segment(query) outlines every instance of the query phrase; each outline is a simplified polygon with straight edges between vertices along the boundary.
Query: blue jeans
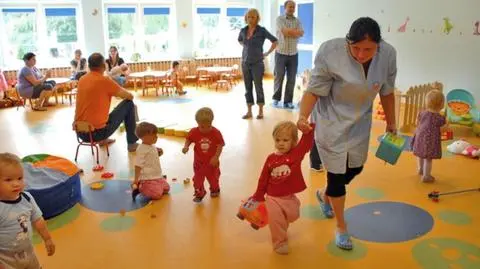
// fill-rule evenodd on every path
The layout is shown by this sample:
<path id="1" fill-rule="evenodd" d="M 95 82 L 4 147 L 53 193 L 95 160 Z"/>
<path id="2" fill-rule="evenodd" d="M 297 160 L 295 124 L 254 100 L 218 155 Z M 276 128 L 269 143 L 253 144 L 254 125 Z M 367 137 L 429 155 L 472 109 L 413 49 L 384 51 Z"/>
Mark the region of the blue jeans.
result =
<path id="1" fill-rule="evenodd" d="M 285 88 L 285 93 L 284 104 L 288 103 L 292 103 L 297 72 L 298 66 L 298 53 L 294 55 L 286 55 L 275 53 L 274 83 L 274 91 L 273 100 L 280 101 L 282 96 L 282 89 L 284 78 L 286 72 L 287 80 Z"/>
<path id="2" fill-rule="evenodd" d="M 263 61 L 255 63 L 247 63 L 243 62 L 242 67 L 243 77 L 246 91 L 245 94 L 246 102 L 249 106 L 254 104 L 253 89 L 253 84 L 255 84 L 257 103 L 262 105 L 265 103 L 264 98 L 263 83 L 264 69 L 265 69 Z"/>
<path id="3" fill-rule="evenodd" d="M 125 124 L 125 128 L 127 137 L 127 144 L 133 144 L 139 139 L 135 134 L 136 125 L 134 103 L 130 100 L 124 100 L 117 105 L 117 106 L 109 115 L 107 123 L 105 127 L 101 129 L 97 129 L 92 133 L 92 137 L 94 141 L 98 142 L 106 139 L 112 135 L 118 128 L 122 122 Z M 76 133 L 82 140 L 86 142 L 90 142 L 88 133 Z"/>

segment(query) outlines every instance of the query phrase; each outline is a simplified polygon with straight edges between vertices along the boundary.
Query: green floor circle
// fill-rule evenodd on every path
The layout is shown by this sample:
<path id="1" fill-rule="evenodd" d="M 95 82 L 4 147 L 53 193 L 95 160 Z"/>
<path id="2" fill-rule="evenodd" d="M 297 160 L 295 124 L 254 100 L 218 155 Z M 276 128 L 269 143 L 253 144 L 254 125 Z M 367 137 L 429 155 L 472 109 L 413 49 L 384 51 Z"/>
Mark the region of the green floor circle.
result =
<path id="1" fill-rule="evenodd" d="M 326 218 L 318 205 L 307 205 L 301 208 L 301 217 L 316 220 L 322 220 L 326 219 Z"/>
<path id="2" fill-rule="evenodd" d="M 48 229 L 51 232 L 64 226 L 72 222 L 79 217 L 80 213 L 80 209 L 79 205 L 75 205 L 75 206 L 71 208 L 63 213 L 53 218 L 46 221 Z M 39 235 L 35 230 L 32 238 L 32 242 L 35 244 L 41 243 L 42 241 L 41 237 Z"/>
<path id="3" fill-rule="evenodd" d="M 480 268 L 480 247 L 463 241 L 451 238 L 432 238 L 421 241 L 412 248 L 412 253 L 414 258 L 420 265 L 423 269 L 448 269 L 453 268 L 472 269 L 476 269 Z"/>
<path id="4" fill-rule="evenodd" d="M 361 197 L 368 200 L 376 200 L 380 199 L 384 197 L 384 193 L 382 190 L 374 188 L 360 188 L 356 190 L 356 194 Z"/>
<path id="5" fill-rule="evenodd" d="M 135 223 L 135 218 L 126 215 L 124 216 L 119 215 L 121 216 L 113 216 L 106 219 L 100 224 L 102 230 L 110 232 L 115 232 L 124 231 L 130 229 Z"/>
<path id="6" fill-rule="evenodd" d="M 439 212 L 438 217 L 443 221 L 450 224 L 462 226 L 463 225 L 467 225 L 472 223 L 472 219 L 469 215 L 462 212 L 451 210 L 444 210 Z"/>
<path id="7" fill-rule="evenodd" d="M 337 247 L 335 241 L 336 240 L 331 240 L 327 246 L 327 252 L 332 255 L 349 261 L 354 261 L 362 259 L 366 256 L 367 252 L 367 247 L 363 244 L 358 241 L 353 241 L 353 250 L 343 250 Z"/>

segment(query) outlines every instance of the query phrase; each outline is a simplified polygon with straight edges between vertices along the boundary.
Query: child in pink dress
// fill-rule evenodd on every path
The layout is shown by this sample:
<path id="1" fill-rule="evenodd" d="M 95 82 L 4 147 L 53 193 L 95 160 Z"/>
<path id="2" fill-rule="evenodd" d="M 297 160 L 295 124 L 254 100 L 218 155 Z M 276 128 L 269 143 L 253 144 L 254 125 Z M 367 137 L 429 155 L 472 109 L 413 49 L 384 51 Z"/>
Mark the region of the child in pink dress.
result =
<path id="1" fill-rule="evenodd" d="M 138 146 L 136 150 L 135 165 L 135 178 L 132 187 L 132 199 L 134 200 L 139 193 L 150 199 L 155 200 L 160 199 L 163 195 L 169 193 L 170 187 L 163 176 L 159 158 L 163 154 L 163 150 L 154 146 L 157 141 L 157 126 L 147 122 L 140 122 L 136 128 L 136 135 L 143 141 Z"/>
<path id="2" fill-rule="evenodd" d="M 312 148 L 314 132 L 312 131 L 303 134 L 298 145 L 298 130 L 295 124 L 289 121 L 284 121 L 276 125 L 273 132 L 273 136 L 275 143 L 276 152 L 269 155 L 267 158 L 260 176 L 257 189 L 252 198 L 257 201 L 265 201 L 268 214 L 269 226 L 271 234 L 273 247 L 274 251 L 280 254 L 289 254 L 287 231 L 288 226 L 299 218 L 300 212 L 300 202 L 295 194 L 301 192 L 307 188 L 301 170 L 301 164 L 306 154 Z"/>
<path id="3" fill-rule="evenodd" d="M 432 162 L 433 159 L 439 159 L 442 157 L 441 138 L 441 127 L 447 124 L 444 116 L 440 115 L 440 111 L 444 108 L 445 98 L 442 92 L 438 90 L 431 90 L 426 96 L 426 104 L 427 110 L 420 112 L 417 121 L 417 129 L 411 142 L 411 146 L 413 150 L 413 154 L 417 156 L 418 164 L 418 172 L 422 177 L 422 182 L 431 182 L 435 181 L 435 177 L 431 176 Z"/>

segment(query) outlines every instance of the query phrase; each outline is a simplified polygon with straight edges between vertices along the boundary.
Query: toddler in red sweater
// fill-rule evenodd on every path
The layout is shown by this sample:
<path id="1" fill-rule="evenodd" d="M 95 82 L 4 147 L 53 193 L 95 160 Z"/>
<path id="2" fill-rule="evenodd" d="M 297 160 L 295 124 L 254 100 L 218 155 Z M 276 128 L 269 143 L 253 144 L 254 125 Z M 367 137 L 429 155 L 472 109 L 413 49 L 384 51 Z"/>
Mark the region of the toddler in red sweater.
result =
<path id="1" fill-rule="evenodd" d="M 289 254 L 287 231 L 289 224 L 297 220 L 300 214 L 300 202 L 295 194 L 301 192 L 307 188 L 301 170 L 301 164 L 306 154 L 312 147 L 314 136 L 314 132 L 303 133 L 302 137 L 298 143 L 298 130 L 295 124 L 290 121 L 284 121 L 277 124 L 273 131 L 273 136 L 275 144 L 276 152 L 269 155 L 267 158 L 260 176 L 257 189 L 252 198 L 257 201 L 265 201 L 267 209 L 270 229 L 273 247 L 276 252 L 280 254 Z"/>

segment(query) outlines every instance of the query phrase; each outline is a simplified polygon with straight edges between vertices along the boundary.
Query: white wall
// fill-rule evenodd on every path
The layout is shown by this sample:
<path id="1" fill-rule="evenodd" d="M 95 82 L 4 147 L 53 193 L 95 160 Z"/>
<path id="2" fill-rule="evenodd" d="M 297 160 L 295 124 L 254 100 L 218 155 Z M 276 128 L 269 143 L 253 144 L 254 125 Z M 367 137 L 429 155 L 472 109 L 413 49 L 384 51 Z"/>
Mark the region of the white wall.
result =
<path id="1" fill-rule="evenodd" d="M 430 82 L 437 80 L 443 82 L 446 91 L 455 88 L 462 88 L 467 89 L 474 94 L 478 103 L 480 99 L 480 36 L 473 36 L 474 22 L 480 19 L 480 0 L 463 0 L 459 1 L 447 0 L 425 0 L 421 1 L 405 0 L 315 0 L 314 39 L 316 49 L 321 42 L 331 38 L 345 36 L 352 22 L 357 18 L 363 16 L 369 16 L 377 20 L 381 26 L 384 39 L 397 48 L 398 58 L 398 66 L 397 87 L 403 91 L 412 85 Z M 449 17 L 454 25 L 452 32 L 448 35 L 442 33 L 443 17 Z M 408 15 L 410 19 L 405 33 L 397 33 L 397 29 L 405 20 Z M 276 1 L 277 7 L 285 1 Z M 272 14 L 272 24 L 275 18 L 277 14 Z M 272 13 L 278 12 L 278 8 L 272 9 Z"/>
<path id="2" fill-rule="evenodd" d="M 89 55 L 95 52 L 105 53 L 105 47 L 104 30 L 103 15 L 104 13 L 103 8 L 102 1 L 98 0 L 81 0 L 80 5 L 81 5 L 83 20 L 83 24 L 85 36 L 85 50 L 84 55 Z M 97 14 L 95 15 L 92 14 L 95 9 L 97 10 Z"/>

